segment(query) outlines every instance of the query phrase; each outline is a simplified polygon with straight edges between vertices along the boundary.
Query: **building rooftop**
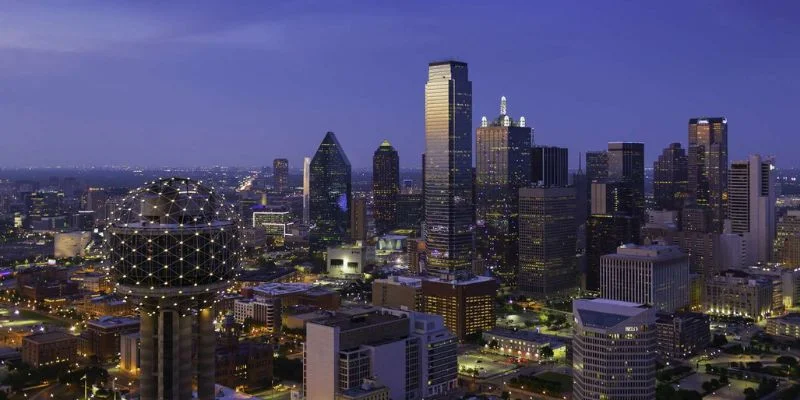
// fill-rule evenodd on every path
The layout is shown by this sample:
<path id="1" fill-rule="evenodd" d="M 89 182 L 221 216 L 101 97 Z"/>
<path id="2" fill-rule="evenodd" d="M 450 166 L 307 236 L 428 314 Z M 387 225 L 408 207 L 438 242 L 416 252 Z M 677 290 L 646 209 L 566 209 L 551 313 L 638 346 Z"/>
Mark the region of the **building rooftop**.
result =
<path id="1" fill-rule="evenodd" d="M 453 285 L 467 285 L 483 283 L 494 281 L 494 278 L 485 276 L 473 276 L 466 279 L 446 279 L 438 277 L 427 277 L 423 278 L 425 281 L 437 283 L 445 283 Z"/>
<path id="2" fill-rule="evenodd" d="M 779 317 L 771 318 L 773 320 L 778 320 L 782 322 L 800 325 L 800 313 L 789 313 L 787 314 Z"/>
<path id="3" fill-rule="evenodd" d="M 562 341 L 556 336 L 545 335 L 531 330 L 516 330 L 501 328 L 493 328 L 485 333 L 491 335 L 500 336 L 506 338 L 510 338 L 543 344 L 549 344 L 553 345 L 558 344 L 562 344 Z"/>
<path id="4" fill-rule="evenodd" d="M 318 321 L 312 323 L 333 327 L 339 327 L 342 332 L 355 329 L 359 329 L 374 325 L 378 325 L 389 322 L 393 322 L 402 318 L 400 317 L 389 314 L 374 312 L 369 312 L 369 313 L 357 315 L 338 315 L 334 313 L 330 318 Z"/>
<path id="5" fill-rule="evenodd" d="M 96 320 L 89 321 L 88 324 L 89 325 L 102 328 L 111 328 L 125 326 L 139 325 L 140 322 L 139 319 L 123 317 L 105 316 L 107 317 L 102 317 Z"/>
<path id="6" fill-rule="evenodd" d="M 394 275 L 396 276 L 391 276 L 385 279 L 377 279 L 373 282 L 402 286 L 409 286 L 417 288 L 420 288 L 422 284 L 422 279 L 415 277 L 410 277 L 400 276 Z"/>
<path id="7" fill-rule="evenodd" d="M 581 324 L 585 326 L 597 328 L 608 329 L 613 327 L 630 318 L 638 315 L 649 310 L 648 306 L 636 303 L 606 299 L 578 299 L 573 302 L 573 307 L 574 313 L 579 319 Z"/>
<path id="8" fill-rule="evenodd" d="M 656 245 L 657 244 L 649 245 L 624 244 L 618 247 L 615 254 L 604 255 L 603 258 L 622 259 L 633 259 L 653 261 L 658 261 L 669 260 L 686 257 L 686 254 L 682 252 L 678 246 Z"/>
<path id="9" fill-rule="evenodd" d="M 57 331 L 52 332 L 43 333 L 28 335 L 23 338 L 24 341 L 29 341 L 38 344 L 52 343 L 67 340 L 73 339 L 77 340 L 76 336 L 63 332 Z"/>
<path id="10" fill-rule="evenodd" d="M 312 289 L 313 285 L 306 283 L 263 283 L 253 288 L 254 292 L 259 294 L 273 296 L 278 296 L 305 292 Z"/>

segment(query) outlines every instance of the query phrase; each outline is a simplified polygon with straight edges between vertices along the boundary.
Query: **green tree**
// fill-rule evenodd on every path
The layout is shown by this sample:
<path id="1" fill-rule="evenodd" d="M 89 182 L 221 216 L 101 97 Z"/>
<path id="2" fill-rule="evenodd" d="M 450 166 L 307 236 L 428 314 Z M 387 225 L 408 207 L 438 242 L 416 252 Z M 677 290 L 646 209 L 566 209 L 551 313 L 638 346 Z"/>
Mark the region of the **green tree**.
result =
<path id="1" fill-rule="evenodd" d="M 551 347 L 549 346 L 544 346 L 539 349 L 539 355 L 541 359 L 549 359 L 553 357 L 554 353 Z"/>

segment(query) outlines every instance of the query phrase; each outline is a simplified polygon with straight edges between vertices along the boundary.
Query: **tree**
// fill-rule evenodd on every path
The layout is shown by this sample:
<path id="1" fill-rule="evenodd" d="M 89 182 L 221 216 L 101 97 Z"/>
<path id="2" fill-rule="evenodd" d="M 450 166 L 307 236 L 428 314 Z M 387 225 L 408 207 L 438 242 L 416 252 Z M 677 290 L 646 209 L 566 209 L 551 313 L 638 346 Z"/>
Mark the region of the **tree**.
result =
<path id="1" fill-rule="evenodd" d="M 727 344 L 728 342 L 725 336 L 726 335 L 719 334 L 715 334 L 713 338 L 712 345 L 715 347 L 721 347 Z"/>
<path id="2" fill-rule="evenodd" d="M 539 349 L 539 354 L 540 358 L 545 359 L 549 359 L 553 357 L 554 353 L 551 347 L 549 346 L 544 346 Z"/>
<path id="3" fill-rule="evenodd" d="M 506 391 L 503 391 L 501 394 L 501 399 L 505 400 L 509 400 L 511 399 L 511 395 L 510 392 Z"/>
<path id="4" fill-rule="evenodd" d="M 781 356 L 776 359 L 776 363 L 777 362 L 784 365 L 792 366 L 796 366 L 798 363 L 797 359 L 791 356 Z"/>

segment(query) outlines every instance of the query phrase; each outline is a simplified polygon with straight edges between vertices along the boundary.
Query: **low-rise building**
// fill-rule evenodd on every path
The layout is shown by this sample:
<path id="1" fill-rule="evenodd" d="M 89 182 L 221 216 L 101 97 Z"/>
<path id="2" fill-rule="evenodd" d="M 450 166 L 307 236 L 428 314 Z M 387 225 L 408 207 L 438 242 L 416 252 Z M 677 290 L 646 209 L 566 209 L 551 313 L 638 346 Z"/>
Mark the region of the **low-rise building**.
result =
<path id="1" fill-rule="evenodd" d="M 140 364 L 140 335 L 138 331 L 134 333 L 125 334 L 120 337 L 120 368 L 127 371 L 135 374 L 139 374 Z"/>
<path id="2" fill-rule="evenodd" d="M 418 278 L 398 276 L 392 276 L 385 279 L 377 279 L 373 281 L 372 288 L 372 304 L 379 307 L 400 308 L 416 311 L 422 311 L 424 304 L 422 290 L 422 280 Z"/>
<path id="3" fill-rule="evenodd" d="M 139 319 L 120 317 L 112 317 L 108 316 L 87 322 L 87 329 L 81 335 L 79 341 L 79 353 L 85 356 L 95 356 L 102 362 L 110 361 L 116 358 L 119 353 L 121 348 L 120 341 L 121 336 L 139 331 L 140 322 Z"/>
<path id="4" fill-rule="evenodd" d="M 281 303 L 280 298 L 269 298 L 271 299 L 253 300 L 249 299 L 237 300 L 234 303 L 234 317 L 236 322 L 243 323 L 248 319 L 257 324 L 262 325 L 271 333 L 278 333 L 281 329 Z"/>
<path id="5" fill-rule="evenodd" d="M 57 258 L 65 258 L 82 257 L 86 255 L 86 249 L 91 241 L 91 232 L 76 231 L 76 232 L 55 233 L 54 238 L 54 256 Z"/>
<path id="6" fill-rule="evenodd" d="M 657 350 L 660 357 L 667 360 L 676 359 L 685 359 L 697 354 L 706 348 L 711 341 L 710 324 L 709 316 L 699 313 L 687 313 L 658 313 L 656 319 L 656 325 L 658 346 Z"/>
<path id="7" fill-rule="evenodd" d="M 222 385 L 234 388 L 257 389 L 272 386 L 273 374 L 273 349 L 271 345 L 259 342 L 238 340 L 241 332 L 230 314 L 225 317 L 222 331 L 218 339 L 218 343 L 215 354 L 215 381 Z"/>
<path id="8" fill-rule="evenodd" d="M 339 293 L 333 290 L 320 286 L 303 283 L 266 283 L 251 288 L 253 296 L 256 300 L 275 298 L 280 298 L 282 307 L 289 307 L 299 305 L 308 305 L 328 310 L 336 310 L 341 307 L 341 299 Z"/>
<path id="9" fill-rule="evenodd" d="M 424 298 L 424 312 L 443 316 L 445 324 L 460 340 L 465 340 L 469 335 L 489 330 L 495 327 L 496 321 L 494 301 L 497 289 L 497 281 L 493 278 L 481 276 L 474 276 L 464 279 L 429 278 L 422 280 L 422 290 Z"/>
<path id="10" fill-rule="evenodd" d="M 62 363 L 73 363 L 77 358 L 77 348 L 78 338 L 67 333 L 55 331 L 51 332 L 34 334 L 24 337 L 22 341 L 22 361 L 34 367 L 38 367 Z"/>
<path id="11" fill-rule="evenodd" d="M 748 318 L 758 321 L 772 314 L 773 298 L 775 286 L 773 281 L 762 277 L 752 276 L 744 271 L 736 270 L 727 270 L 708 279 L 705 285 L 705 299 L 704 304 L 705 312 L 709 314 Z"/>
<path id="12" fill-rule="evenodd" d="M 545 347 L 549 347 L 553 352 L 552 358 L 562 360 L 567 358 L 567 346 L 563 341 L 554 336 L 544 335 L 528 330 L 515 330 L 499 328 L 495 328 L 482 334 L 483 339 L 486 343 L 485 349 L 489 351 L 523 360 L 538 360 L 540 357 L 540 350 Z"/>
<path id="13" fill-rule="evenodd" d="M 76 308 L 78 312 L 87 314 L 93 317 L 110 316 L 126 316 L 135 314 L 133 304 L 124 300 L 116 295 L 96 295 L 94 296 L 88 296 L 76 303 Z"/>
<path id="14" fill-rule="evenodd" d="M 375 260 L 375 247 L 367 245 L 358 240 L 355 244 L 348 244 L 327 248 L 327 271 L 329 277 L 339 279 L 359 279 L 363 278 L 364 273 L 369 271 Z"/>
<path id="15" fill-rule="evenodd" d="M 789 337 L 797 339 L 800 339 L 800 313 L 790 313 L 780 317 L 772 318 L 767 319 L 766 328 L 766 332 L 771 335 Z"/>

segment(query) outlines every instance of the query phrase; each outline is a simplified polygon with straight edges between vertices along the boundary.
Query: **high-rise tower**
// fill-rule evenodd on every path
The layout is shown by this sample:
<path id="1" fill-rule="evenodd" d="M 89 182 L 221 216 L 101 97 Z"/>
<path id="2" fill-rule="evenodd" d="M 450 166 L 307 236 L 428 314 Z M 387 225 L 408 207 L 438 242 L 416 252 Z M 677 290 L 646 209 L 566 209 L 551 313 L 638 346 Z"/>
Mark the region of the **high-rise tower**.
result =
<path id="1" fill-rule="evenodd" d="M 524 116 L 517 121 L 507 115 L 506 98 L 501 98 L 501 115 L 490 123 L 484 116 L 481 126 L 476 131 L 476 151 L 477 155 L 476 180 L 476 203 L 477 237 L 476 246 L 479 254 L 489 267 L 496 267 L 495 272 L 508 282 L 512 282 L 518 260 L 518 192 L 520 188 L 530 185 L 531 145 L 531 128 L 525 126 Z"/>
<path id="2" fill-rule="evenodd" d="M 739 233 L 744 235 L 747 249 L 747 263 L 766 262 L 771 260 L 776 231 L 774 176 L 772 172 L 775 163 L 771 160 L 763 159 L 760 155 L 750 155 L 747 160 L 733 162 L 730 167 L 729 178 L 729 185 L 728 212 L 733 233 Z"/>
<path id="3" fill-rule="evenodd" d="M 388 140 L 384 140 L 374 153 L 373 160 L 373 194 L 374 210 L 373 215 L 377 234 L 384 234 L 395 227 L 397 218 L 397 205 L 399 190 L 399 157 L 397 152 Z"/>
<path id="4" fill-rule="evenodd" d="M 630 198 L 628 202 L 631 206 L 631 212 L 632 216 L 642 219 L 644 218 L 644 143 L 622 142 L 608 142 L 608 179 L 622 183 L 628 189 L 627 194 Z"/>
<path id="5" fill-rule="evenodd" d="M 278 159 L 274 159 L 273 164 L 274 190 L 279 193 L 285 193 L 288 188 L 288 159 L 279 158 Z"/>
<path id="6" fill-rule="evenodd" d="M 425 87 L 425 129 L 426 135 L 425 164 L 425 208 L 427 251 L 427 268 L 433 272 L 446 273 L 464 271 L 471 268 L 473 251 L 473 233 L 472 174 L 471 170 L 472 158 L 472 84 L 468 77 L 468 68 L 466 62 L 450 61 L 430 62 L 428 80 Z"/>
<path id="7" fill-rule="evenodd" d="M 689 120 L 688 131 L 688 183 L 689 199 L 709 211 L 711 218 L 711 230 L 715 232 L 722 232 L 727 211 L 728 183 L 728 158 L 727 119 L 720 117 L 713 118 L 694 118 Z"/>
<path id="8" fill-rule="evenodd" d="M 141 319 L 140 398 L 144 400 L 166 399 L 177 400 L 192 398 L 193 380 L 196 376 L 198 399 L 208 400 L 215 399 L 215 341 L 213 307 L 219 293 L 231 285 L 239 260 L 239 238 L 235 213 L 213 189 L 188 178 L 171 178 L 153 182 L 130 193 L 113 214 L 106 232 L 107 262 L 118 293 L 137 303 Z M 197 369 L 193 370 L 193 337 L 196 337 Z"/>
<path id="9" fill-rule="evenodd" d="M 688 163 L 685 149 L 682 148 L 680 143 L 672 143 L 666 148 L 654 163 L 654 177 L 653 181 L 654 189 L 654 198 L 656 205 L 659 209 L 674 210 L 679 210 L 683 208 L 683 204 L 688 191 Z"/>
<path id="10" fill-rule="evenodd" d="M 351 189 L 351 166 L 345 153 L 333 132 L 327 132 L 310 164 L 310 220 L 314 226 L 310 233 L 310 247 L 314 250 L 322 250 L 331 245 L 337 245 L 347 238 L 352 200 Z"/>
<path id="11" fill-rule="evenodd" d="M 311 157 L 304 157 L 303 168 L 303 224 L 307 225 L 310 224 L 310 171 Z"/>

